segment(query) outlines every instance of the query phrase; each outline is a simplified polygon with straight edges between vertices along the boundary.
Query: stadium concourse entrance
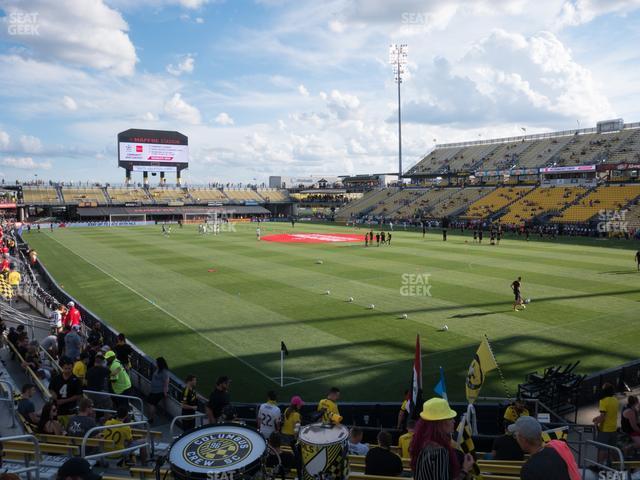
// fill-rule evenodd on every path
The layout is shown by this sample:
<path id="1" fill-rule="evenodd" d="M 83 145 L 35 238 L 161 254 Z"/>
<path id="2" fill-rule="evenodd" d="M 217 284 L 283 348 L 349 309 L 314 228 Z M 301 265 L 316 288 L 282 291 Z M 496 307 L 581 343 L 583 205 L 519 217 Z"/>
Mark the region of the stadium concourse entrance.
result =
<path id="1" fill-rule="evenodd" d="M 185 206 L 173 207 L 156 206 L 142 207 L 96 207 L 78 208 L 75 216 L 69 220 L 95 223 L 96 222 L 111 224 L 125 222 L 138 223 L 149 222 L 162 223 L 175 223 L 179 222 L 188 223 L 202 223 L 213 217 L 230 220 L 253 218 L 265 218 L 271 215 L 270 211 L 261 206 L 229 205 L 228 206 L 206 207 L 189 207 Z"/>

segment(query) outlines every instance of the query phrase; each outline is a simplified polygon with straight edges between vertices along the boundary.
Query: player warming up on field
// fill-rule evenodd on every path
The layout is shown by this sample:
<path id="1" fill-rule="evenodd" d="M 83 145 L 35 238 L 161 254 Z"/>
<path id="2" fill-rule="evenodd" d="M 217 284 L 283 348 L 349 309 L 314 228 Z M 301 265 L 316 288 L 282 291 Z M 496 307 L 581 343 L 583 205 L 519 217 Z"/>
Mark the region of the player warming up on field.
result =
<path id="1" fill-rule="evenodd" d="M 524 310 L 526 307 L 522 299 L 520 290 L 521 288 L 521 277 L 518 277 L 511 285 L 515 298 L 513 306 L 513 311 L 518 311 L 518 306 L 522 306 Z"/>
<path id="2" fill-rule="evenodd" d="M 260 227 L 257 227 L 256 230 L 256 236 L 258 241 L 262 240 L 261 239 L 261 232 Z"/>
<path id="3" fill-rule="evenodd" d="M 639 272 L 640 270 L 640 251 L 637 251 L 635 257 L 637 265 L 637 268 Z"/>

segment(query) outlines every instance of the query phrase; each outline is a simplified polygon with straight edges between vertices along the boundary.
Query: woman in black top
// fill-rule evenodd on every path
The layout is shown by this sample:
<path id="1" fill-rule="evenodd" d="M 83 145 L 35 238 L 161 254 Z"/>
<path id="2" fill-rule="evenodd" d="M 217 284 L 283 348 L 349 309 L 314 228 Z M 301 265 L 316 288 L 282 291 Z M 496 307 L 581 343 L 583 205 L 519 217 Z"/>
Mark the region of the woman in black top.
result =
<path id="1" fill-rule="evenodd" d="M 452 435 L 454 431 L 454 419 L 457 413 L 451 409 L 447 401 L 441 398 L 432 398 L 425 403 L 415 428 L 415 432 L 409 448 L 411 459 L 411 466 L 415 480 L 464 480 L 473 467 L 474 459 L 470 454 L 463 455 L 452 447 Z"/>

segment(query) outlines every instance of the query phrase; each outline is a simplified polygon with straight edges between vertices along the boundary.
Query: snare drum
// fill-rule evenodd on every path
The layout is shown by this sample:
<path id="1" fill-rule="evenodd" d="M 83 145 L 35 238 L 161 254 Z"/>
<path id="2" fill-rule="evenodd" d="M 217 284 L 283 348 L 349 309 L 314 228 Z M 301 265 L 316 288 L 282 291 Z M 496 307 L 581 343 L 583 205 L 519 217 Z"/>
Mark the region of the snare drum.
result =
<path id="1" fill-rule="evenodd" d="M 257 430 L 232 423 L 225 424 L 206 425 L 185 433 L 173 442 L 169 452 L 169 462 L 174 478 L 179 480 L 200 479 L 233 480 L 247 479 L 262 472 L 266 449 L 266 442 Z"/>
<path id="2" fill-rule="evenodd" d="M 306 426 L 301 429 L 298 440 L 302 461 L 302 480 L 316 480 L 321 479 L 346 480 L 349 474 L 348 453 L 348 446 L 349 432 L 347 428 L 341 425 L 328 426 L 319 423 Z"/>

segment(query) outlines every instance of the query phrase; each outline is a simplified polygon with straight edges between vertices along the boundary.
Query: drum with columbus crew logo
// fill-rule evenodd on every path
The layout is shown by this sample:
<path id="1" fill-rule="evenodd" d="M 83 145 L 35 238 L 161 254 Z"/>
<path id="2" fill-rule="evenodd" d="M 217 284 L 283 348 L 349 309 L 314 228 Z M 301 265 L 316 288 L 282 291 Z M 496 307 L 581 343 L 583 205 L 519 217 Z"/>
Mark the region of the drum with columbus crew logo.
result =
<path id="1" fill-rule="evenodd" d="M 348 447 L 349 432 L 347 428 L 341 425 L 327 425 L 319 423 L 305 426 L 301 429 L 298 440 L 302 461 L 302 480 L 344 480 L 348 478 L 349 474 Z"/>
<path id="2" fill-rule="evenodd" d="M 232 423 L 226 424 L 206 425 L 190 431 L 184 434 L 174 441 L 170 448 L 169 455 L 169 461 L 174 478 L 178 480 L 203 479 L 212 480 L 241 480 L 253 478 L 257 474 L 263 472 L 267 447 L 264 438 L 255 429 Z"/>

